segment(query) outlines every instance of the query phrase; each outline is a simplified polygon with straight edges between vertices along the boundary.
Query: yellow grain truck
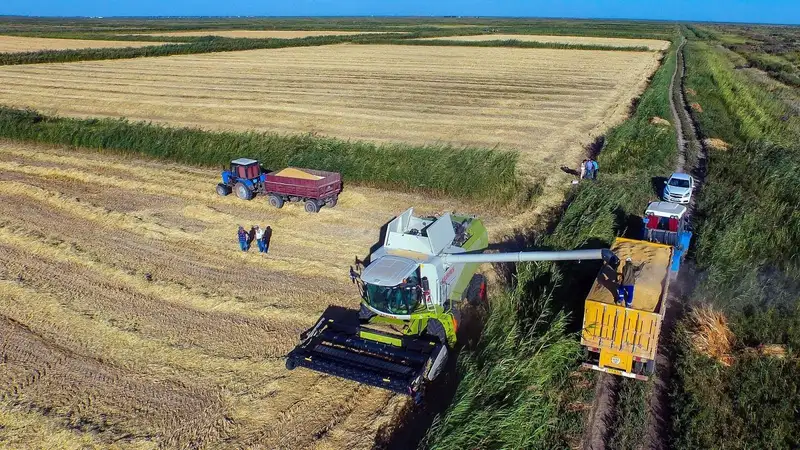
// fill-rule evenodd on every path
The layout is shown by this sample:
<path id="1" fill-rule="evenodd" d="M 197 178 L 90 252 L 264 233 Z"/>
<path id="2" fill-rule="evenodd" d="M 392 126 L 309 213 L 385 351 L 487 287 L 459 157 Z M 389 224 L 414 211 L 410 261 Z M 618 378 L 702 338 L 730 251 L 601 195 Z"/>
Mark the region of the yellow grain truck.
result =
<path id="1" fill-rule="evenodd" d="M 604 263 L 586 299 L 582 331 L 581 344 L 587 348 L 587 358 L 583 364 L 587 368 L 646 381 L 654 371 L 659 336 L 666 307 L 674 246 L 652 242 L 622 238 L 617 238 L 610 249 L 624 262 L 617 267 Z M 644 264 L 635 283 L 632 307 L 628 308 L 616 302 L 621 270 L 627 258 L 631 258 L 633 264 L 637 266 Z"/>

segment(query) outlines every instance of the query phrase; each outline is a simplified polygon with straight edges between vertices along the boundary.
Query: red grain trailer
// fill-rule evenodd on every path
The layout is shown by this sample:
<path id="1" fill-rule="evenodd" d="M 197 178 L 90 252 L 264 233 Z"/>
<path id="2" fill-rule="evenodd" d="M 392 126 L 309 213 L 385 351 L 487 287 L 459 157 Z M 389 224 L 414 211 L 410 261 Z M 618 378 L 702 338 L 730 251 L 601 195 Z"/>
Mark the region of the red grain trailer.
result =
<path id="1" fill-rule="evenodd" d="M 285 202 L 303 202 L 305 211 L 312 213 L 317 213 L 322 206 L 333 207 L 337 204 L 338 196 L 342 189 L 341 177 L 339 173 L 302 168 L 289 167 L 280 171 L 264 174 L 264 180 L 260 187 L 260 193 L 268 196 L 270 205 L 280 209 Z"/>

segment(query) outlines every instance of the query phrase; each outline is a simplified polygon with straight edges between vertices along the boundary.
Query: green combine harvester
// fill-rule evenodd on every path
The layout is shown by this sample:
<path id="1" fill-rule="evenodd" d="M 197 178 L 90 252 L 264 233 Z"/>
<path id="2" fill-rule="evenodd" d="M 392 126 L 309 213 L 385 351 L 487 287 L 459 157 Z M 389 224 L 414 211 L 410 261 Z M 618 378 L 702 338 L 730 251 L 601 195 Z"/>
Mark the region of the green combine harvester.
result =
<path id="1" fill-rule="evenodd" d="M 351 279 L 358 285 L 361 295 L 360 311 L 330 306 L 312 328 L 303 333 L 299 345 L 287 356 L 286 367 L 291 370 L 299 366 L 421 398 L 426 384 L 439 376 L 457 342 L 457 332 L 462 310 L 466 303 L 482 303 L 486 296 L 486 283 L 483 276 L 476 273 L 480 264 L 489 263 L 532 261 L 603 260 L 616 266 L 618 260 L 610 250 L 587 250 L 499 253 L 483 253 L 488 247 L 487 229 L 478 218 L 447 214 L 438 217 L 422 218 L 414 216 L 412 207 L 388 223 L 382 246 L 369 255 L 368 260 L 350 273 Z"/>

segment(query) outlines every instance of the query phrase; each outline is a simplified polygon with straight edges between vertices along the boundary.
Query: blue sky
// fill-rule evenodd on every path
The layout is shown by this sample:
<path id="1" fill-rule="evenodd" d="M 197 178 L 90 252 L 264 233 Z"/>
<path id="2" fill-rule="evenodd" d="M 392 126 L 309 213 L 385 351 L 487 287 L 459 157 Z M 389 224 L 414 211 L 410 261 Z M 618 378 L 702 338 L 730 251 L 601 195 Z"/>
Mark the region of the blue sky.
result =
<path id="1" fill-rule="evenodd" d="M 77 16 L 189 16 L 212 15 L 233 16 L 237 15 L 278 16 L 359 16 L 368 15 L 391 16 L 436 16 L 449 15 L 482 16 L 612 18 L 720 21 L 800 24 L 800 0 L 749 1 L 745 0 L 637 0 L 582 0 L 372 0 L 290 0 L 276 1 L 242 0 L 0 0 L 0 15 Z"/>

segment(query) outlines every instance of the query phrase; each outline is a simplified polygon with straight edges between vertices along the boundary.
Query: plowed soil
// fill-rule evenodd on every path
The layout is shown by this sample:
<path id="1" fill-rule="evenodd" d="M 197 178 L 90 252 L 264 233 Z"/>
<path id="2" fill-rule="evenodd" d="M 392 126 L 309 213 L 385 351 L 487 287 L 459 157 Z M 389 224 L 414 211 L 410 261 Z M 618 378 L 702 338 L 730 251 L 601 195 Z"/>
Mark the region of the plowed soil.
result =
<path id="1" fill-rule="evenodd" d="M 0 141 L 0 431 L 0 446 L 50 448 L 81 445 L 163 447 L 223 446 L 269 448 L 370 448 L 381 427 L 386 426 L 407 398 L 305 370 L 286 371 L 283 357 L 296 343 L 300 332 L 310 327 L 329 304 L 357 308 L 358 294 L 348 277 L 348 267 L 377 241 L 380 226 L 410 205 L 425 205 L 429 214 L 454 207 L 441 201 L 348 186 L 336 207 L 310 216 L 298 204 L 272 210 L 262 197 L 249 202 L 214 194 L 217 173 L 151 161 Z M 257 224 L 272 226 L 273 238 L 268 255 L 238 250 L 236 226 Z"/>

